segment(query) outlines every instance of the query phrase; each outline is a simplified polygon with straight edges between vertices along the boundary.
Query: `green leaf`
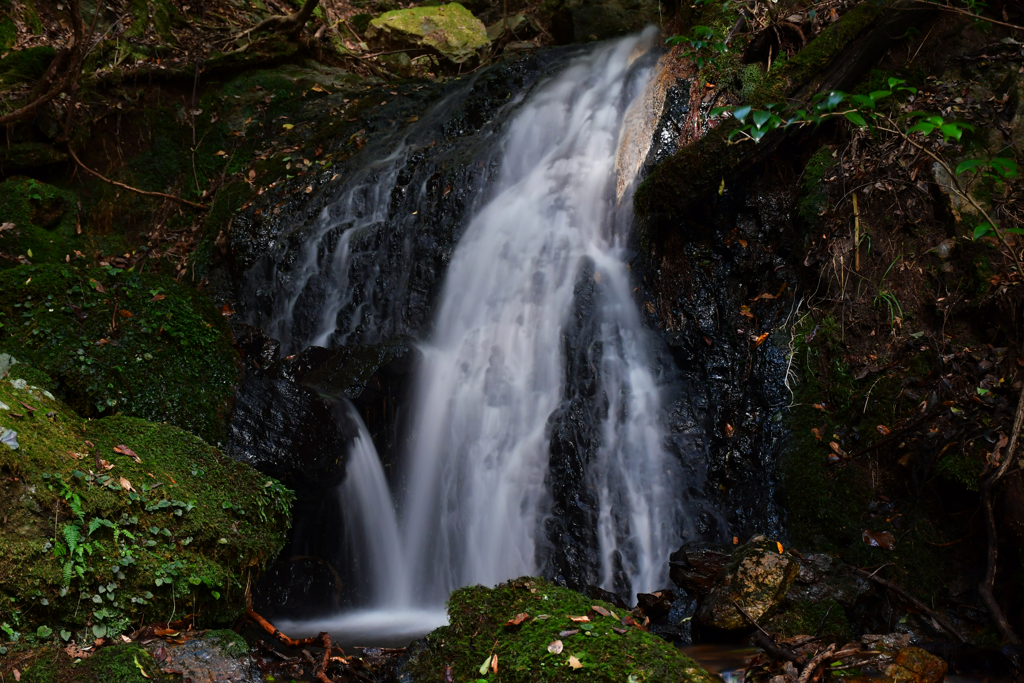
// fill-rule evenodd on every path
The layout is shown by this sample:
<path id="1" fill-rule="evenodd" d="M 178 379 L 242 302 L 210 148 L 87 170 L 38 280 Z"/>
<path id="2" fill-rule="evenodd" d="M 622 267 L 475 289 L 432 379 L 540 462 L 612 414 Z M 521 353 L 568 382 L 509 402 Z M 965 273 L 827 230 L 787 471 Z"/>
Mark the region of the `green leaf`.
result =
<path id="1" fill-rule="evenodd" d="M 709 116 L 714 117 L 720 116 L 724 113 L 728 112 L 732 110 L 732 106 L 715 107 L 709 112 Z"/>
<path id="2" fill-rule="evenodd" d="M 106 636 L 107 632 L 107 626 L 103 624 L 95 624 L 92 628 L 93 632 L 97 638 L 102 638 Z"/>
<path id="3" fill-rule="evenodd" d="M 1020 228 L 1007 228 L 1003 231 L 1015 234 L 1024 235 L 1024 229 Z"/>
<path id="4" fill-rule="evenodd" d="M 72 634 L 70 631 L 63 630 L 60 632 L 60 636 L 65 642 L 69 640 Z"/>
<path id="5" fill-rule="evenodd" d="M 733 111 L 733 116 L 742 123 L 746 123 L 745 122 L 746 117 L 750 114 L 751 110 L 751 106 L 743 106 L 738 108 Z"/>
<path id="6" fill-rule="evenodd" d="M 37 628 L 36 636 L 42 639 L 49 638 L 53 633 L 52 629 L 45 625 L 42 625 Z"/>
<path id="7" fill-rule="evenodd" d="M 891 96 L 892 92 L 890 91 L 883 91 L 874 91 L 869 94 L 869 96 L 872 100 L 876 102 L 887 97 Z"/>
<path id="8" fill-rule="evenodd" d="M 829 95 L 827 99 L 827 108 L 832 111 L 840 103 L 845 99 L 846 95 L 843 93 L 836 91 L 832 91 Z"/>
<path id="9" fill-rule="evenodd" d="M 891 89 L 906 82 L 905 80 L 896 78 L 895 77 L 891 77 L 886 81 Z"/>
<path id="10" fill-rule="evenodd" d="M 753 123 L 757 128 L 761 128 L 771 117 L 771 113 L 768 111 L 755 111 L 752 116 Z"/>
<path id="11" fill-rule="evenodd" d="M 846 112 L 845 117 L 850 121 L 856 125 L 860 127 L 867 127 L 867 123 L 862 115 L 856 112 L 850 111 L 851 112 Z"/>
<path id="12" fill-rule="evenodd" d="M 493 657 L 489 654 L 484 662 L 479 669 L 479 675 L 486 675 L 487 671 L 490 666 Z"/>
<path id="13" fill-rule="evenodd" d="M 957 166 L 955 172 L 957 176 L 968 170 L 974 169 L 980 166 L 986 165 L 986 161 L 979 159 L 970 159 L 962 162 Z"/>
<path id="14" fill-rule="evenodd" d="M 750 134 L 751 138 L 756 142 L 760 141 L 761 138 L 766 134 L 767 130 L 759 128 L 757 129 L 751 129 Z"/>
<path id="15" fill-rule="evenodd" d="M 907 135 L 917 132 L 919 132 L 926 136 L 930 134 L 935 130 L 936 126 L 930 123 L 924 122 L 923 121 L 916 124 L 907 130 Z"/>
<path id="16" fill-rule="evenodd" d="M 975 229 L 973 238 L 976 240 L 988 234 L 992 230 L 992 226 L 986 222 L 978 225 Z"/>

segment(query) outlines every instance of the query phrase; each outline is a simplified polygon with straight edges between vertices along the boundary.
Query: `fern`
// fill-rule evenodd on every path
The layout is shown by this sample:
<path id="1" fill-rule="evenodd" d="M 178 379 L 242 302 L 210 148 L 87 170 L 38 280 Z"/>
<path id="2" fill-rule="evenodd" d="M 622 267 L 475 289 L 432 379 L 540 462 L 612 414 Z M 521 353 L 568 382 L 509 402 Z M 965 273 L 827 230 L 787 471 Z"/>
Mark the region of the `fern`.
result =
<path id="1" fill-rule="evenodd" d="M 69 586 L 74 574 L 74 566 L 72 561 L 69 561 L 64 564 L 63 569 L 63 577 L 64 585 Z"/>
<path id="2" fill-rule="evenodd" d="M 92 535 L 93 532 L 101 526 L 101 520 L 97 518 L 93 518 L 89 523 L 88 530 L 88 535 Z"/>
<path id="3" fill-rule="evenodd" d="M 68 524 L 63 527 L 63 534 L 68 545 L 69 553 L 73 558 L 79 548 L 79 542 L 81 541 L 82 537 L 77 526 Z"/>

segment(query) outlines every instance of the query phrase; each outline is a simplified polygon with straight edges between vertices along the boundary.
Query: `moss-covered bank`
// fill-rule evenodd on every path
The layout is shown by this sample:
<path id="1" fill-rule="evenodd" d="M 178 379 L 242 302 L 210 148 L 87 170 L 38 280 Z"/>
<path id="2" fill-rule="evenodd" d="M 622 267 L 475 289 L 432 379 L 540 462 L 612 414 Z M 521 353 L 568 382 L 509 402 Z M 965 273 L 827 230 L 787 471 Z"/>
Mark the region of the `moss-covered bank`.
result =
<path id="1" fill-rule="evenodd" d="M 52 391 L 84 417 L 122 414 L 174 424 L 218 445 L 222 443 L 236 376 L 236 357 L 224 316 L 201 294 L 166 277 L 108 268 L 79 269 L 69 265 L 20 266 L 0 273 L 0 348 L 48 373 L 55 380 Z"/>
<path id="2" fill-rule="evenodd" d="M 619 621 L 628 614 L 614 606 L 548 583 L 542 579 L 523 577 L 490 589 L 480 586 L 462 588 L 452 594 L 448 602 L 449 625 L 436 630 L 426 637 L 426 647 L 416 652 L 406 668 L 417 681 L 452 680 L 477 680 L 532 683 L 576 680 L 630 682 L 644 681 L 710 683 L 715 679 L 668 642 L 635 626 L 625 626 Z M 528 616 L 518 625 L 506 624 L 524 612 Z M 589 621 L 573 621 L 571 617 L 589 617 Z M 497 654 L 497 673 L 490 665 Z M 445 667 L 451 667 L 452 678 L 446 678 Z M 548 647 L 559 640 L 562 647 Z"/>
<path id="3" fill-rule="evenodd" d="M 245 582 L 281 549 L 290 520 L 291 491 L 178 428 L 127 417 L 84 420 L 42 388 L 46 376 L 18 362 L 0 382 L 0 428 L 17 432 L 0 447 L 0 605 L 0 625 L 8 641 L 31 635 L 41 640 L 120 633 L 142 620 L 153 621 L 193 612 L 206 624 L 232 619 L 240 610 Z"/>

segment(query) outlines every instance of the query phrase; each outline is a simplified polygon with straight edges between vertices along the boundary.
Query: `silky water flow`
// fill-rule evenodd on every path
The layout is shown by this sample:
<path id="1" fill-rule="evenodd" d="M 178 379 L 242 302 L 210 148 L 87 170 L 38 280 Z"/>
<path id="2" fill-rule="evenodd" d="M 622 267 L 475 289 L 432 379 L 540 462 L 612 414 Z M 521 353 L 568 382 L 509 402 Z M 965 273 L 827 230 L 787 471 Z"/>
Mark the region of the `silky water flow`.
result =
<path id="1" fill-rule="evenodd" d="M 545 517 L 552 512 L 547 477 L 550 452 L 548 421 L 564 399 L 566 375 L 563 330 L 573 311 L 575 286 L 581 272 L 591 273 L 597 287 L 599 362 L 595 369 L 603 397 L 599 449 L 587 467 L 588 487 L 596 496 L 595 522 L 602 587 L 615 590 L 626 584 L 631 594 L 662 588 L 667 580 L 668 554 L 678 546 L 685 526 L 681 467 L 665 450 L 660 390 L 623 253 L 630 221 L 630 196 L 617 201 L 615 164 L 625 112 L 651 73 L 633 62 L 652 45 L 656 31 L 646 33 L 606 44 L 570 61 L 561 73 L 538 85 L 516 108 L 501 139 L 501 165 L 497 180 L 463 232 L 446 274 L 432 337 L 420 345 L 422 358 L 414 384 L 409 452 L 403 454 L 405 493 L 394 508 L 381 464 L 364 425 L 352 447 L 346 480 L 339 493 L 362 570 L 371 573 L 368 605 L 328 620 L 281 625 L 286 630 L 358 634 L 360 639 L 376 643 L 421 634 L 445 622 L 443 606 L 450 591 L 463 585 L 488 584 L 540 572 Z"/>

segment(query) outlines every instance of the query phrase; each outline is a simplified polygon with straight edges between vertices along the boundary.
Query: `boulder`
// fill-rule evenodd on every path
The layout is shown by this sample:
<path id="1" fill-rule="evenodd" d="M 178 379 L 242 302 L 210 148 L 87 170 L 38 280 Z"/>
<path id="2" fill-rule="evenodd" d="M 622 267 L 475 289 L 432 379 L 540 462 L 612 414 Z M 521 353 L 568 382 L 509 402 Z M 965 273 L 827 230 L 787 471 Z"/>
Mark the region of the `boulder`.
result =
<path id="1" fill-rule="evenodd" d="M 747 615 L 756 621 L 770 616 L 777 608 L 792 585 L 799 571 L 799 564 L 794 558 L 780 552 L 782 545 L 759 534 L 734 551 L 727 562 L 724 575 L 702 600 L 697 614 L 698 620 L 711 628 L 730 631 L 748 628 L 750 624 L 738 610 L 736 604 L 742 606 Z"/>
<path id="2" fill-rule="evenodd" d="M 456 64 L 461 64 L 477 56 L 479 50 L 490 45 L 485 25 L 459 3 L 452 3 L 447 5 L 431 7 L 417 7 L 387 12 L 370 21 L 366 36 L 375 46 L 384 49 L 404 49 L 435 52 Z"/>
<path id="3" fill-rule="evenodd" d="M 708 593 L 731 556 L 728 546 L 715 545 L 687 544 L 670 555 L 670 577 L 677 586 L 690 593 L 701 595 Z"/>
<path id="4" fill-rule="evenodd" d="M 920 648 L 914 647 L 906 647 L 900 651 L 895 660 L 885 671 L 886 676 L 892 679 L 897 683 L 940 683 L 944 680 L 948 667 L 945 661 Z"/>

